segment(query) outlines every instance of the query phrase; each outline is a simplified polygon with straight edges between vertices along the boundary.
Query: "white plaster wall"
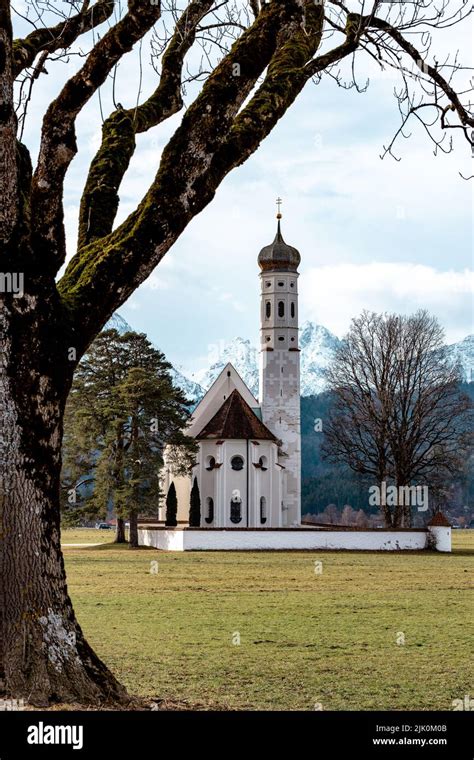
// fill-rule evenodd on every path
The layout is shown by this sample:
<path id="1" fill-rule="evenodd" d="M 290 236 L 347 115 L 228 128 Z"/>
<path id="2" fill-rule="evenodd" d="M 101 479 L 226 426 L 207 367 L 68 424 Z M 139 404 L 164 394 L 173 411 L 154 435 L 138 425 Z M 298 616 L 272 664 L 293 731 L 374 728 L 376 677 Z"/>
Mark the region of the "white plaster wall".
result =
<path id="1" fill-rule="evenodd" d="M 221 484 L 219 503 L 219 526 L 226 527 L 247 527 L 247 509 L 250 502 L 250 494 L 246 489 L 250 487 L 251 449 L 253 444 L 244 440 L 235 440 L 226 440 L 222 446 L 223 452 L 223 466 L 220 470 L 219 477 Z M 238 494 L 241 501 L 241 522 L 237 524 L 232 523 L 230 519 L 230 509 L 231 499 Z M 244 461 L 244 469 L 236 471 L 231 468 L 230 461 L 235 456 L 241 456 Z"/>
<path id="2" fill-rule="evenodd" d="M 451 528 L 442 526 L 430 526 L 429 530 L 434 537 L 436 544 L 436 550 L 442 552 L 451 552 Z"/>
<path id="3" fill-rule="evenodd" d="M 184 551 L 184 531 L 179 529 L 175 530 L 165 529 L 155 530 L 151 530 L 144 528 L 139 528 L 139 544 L 141 545 L 153 547 L 158 549 L 170 551 Z"/>
<path id="4" fill-rule="evenodd" d="M 159 473 L 162 496 L 160 500 L 158 516 L 160 520 L 165 520 L 166 514 L 166 498 L 171 482 L 174 482 L 176 490 L 178 506 L 177 515 L 177 520 L 181 522 L 188 520 L 189 516 L 190 494 L 192 482 L 190 476 L 178 476 L 174 474 L 167 458 L 167 451 L 165 447 L 163 466 Z"/>
<path id="5" fill-rule="evenodd" d="M 212 498 L 214 502 L 214 519 L 210 526 L 215 527 L 219 526 L 216 513 L 216 484 L 219 471 L 218 467 L 212 470 L 208 470 L 206 466 L 208 457 L 213 457 L 218 465 L 221 461 L 221 456 L 222 446 L 216 444 L 215 440 L 208 441 L 204 440 L 199 442 L 199 447 L 198 464 L 195 469 L 193 475 L 197 475 L 201 501 L 201 525 L 206 528 L 208 524 L 204 521 L 207 514 L 207 507 L 206 502 L 207 498 Z"/>
<path id="6" fill-rule="evenodd" d="M 274 442 L 261 440 L 257 444 L 252 442 L 250 447 L 252 460 L 250 470 L 250 494 L 249 527 L 281 527 L 280 491 L 279 484 L 281 470 L 276 464 L 278 460 L 278 447 Z M 262 496 L 266 499 L 266 522 L 262 525 L 260 517 L 260 500 Z M 261 457 L 265 457 L 266 461 L 265 470 L 253 465 L 258 464 Z"/>
<path id="7" fill-rule="evenodd" d="M 331 550 L 386 551 L 409 550 L 422 550 L 426 548 L 427 538 L 427 531 L 331 531 L 307 529 L 281 530 L 195 530 L 173 531 L 140 529 L 140 543 L 158 548 L 178 551 L 209 550 L 312 550 L 326 549 Z M 170 533 L 170 546 L 166 546 L 167 540 L 165 533 Z M 451 551 L 447 547 L 440 551 Z M 182 539 L 176 537 L 181 533 Z"/>

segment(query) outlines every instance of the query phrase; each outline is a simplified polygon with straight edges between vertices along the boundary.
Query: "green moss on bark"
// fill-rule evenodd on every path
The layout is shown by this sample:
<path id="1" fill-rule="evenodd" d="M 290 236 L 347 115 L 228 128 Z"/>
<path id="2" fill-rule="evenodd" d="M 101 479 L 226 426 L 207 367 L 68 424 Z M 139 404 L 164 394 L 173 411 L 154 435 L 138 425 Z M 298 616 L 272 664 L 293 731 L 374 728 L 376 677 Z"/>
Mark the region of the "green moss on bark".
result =
<path id="1" fill-rule="evenodd" d="M 106 319 L 150 273 L 193 217 L 210 202 L 224 176 L 253 152 L 294 100 L 308 79 L 306 65 L 312 58 L 320 43 L 323 20 L 323 8 L 307 0 L 304 17 L 300 8 L 279 3 L 266 6 L 255 23 L 235 44 L 207 81 L 198 97 L 185 114 L 181 124 L 163 152 L 158 173 L 149 191 L 136 211 L 116 230 L 101 239 L 89 239 L 69 265 L 58 287 L 65 305 L 79 315 L 84 333 Z M 268 70 L 264 83 L 239 117 L 234 116 L 266 66 Z M 97 184 L 88 182 L 88 203 L 99 201 L 92 195 Z M 89 209 L 85 204 L 80 222 L 85 225 Z M 235 76 L 234 63 L 241 63 L 241 76 Z M 104 196 L 108 214 L 114 201 Z M 132 124 L 125 122 L 132 141 Z M 82 239 L 87 240 L 83 226 Z M 128 119 L 132 110 L 124 112 Z"/>
<path id="2" fill-rule="evenodd" d="M 104 122 L 102 130 L 102 144 L 91 165 L 81 201 L 79 220 L 79 238 L 78 247 L 81 248 L 94 240 L 105 236 L 110 233 L 119 203 L 118 188 L 127 169 L 135 148 L 135 132 L 131 117 L 124 110 L 117 110 Z"/>

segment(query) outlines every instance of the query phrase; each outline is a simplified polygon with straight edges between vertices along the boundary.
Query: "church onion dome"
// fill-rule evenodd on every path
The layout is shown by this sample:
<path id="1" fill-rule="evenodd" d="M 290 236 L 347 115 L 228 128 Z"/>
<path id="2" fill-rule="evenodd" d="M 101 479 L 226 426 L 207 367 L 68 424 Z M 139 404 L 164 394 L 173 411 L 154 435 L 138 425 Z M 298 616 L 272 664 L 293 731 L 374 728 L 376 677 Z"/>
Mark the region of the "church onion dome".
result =
<path id="1" fill-rule="evenodd" d="M 277 232 L 274 240 L 272 244 L 262 248 L 258 257 L 258 265 L 263 272 L 268 271 L 297 271 L 301 258 L 299 251 L 285 242 L 282 236 L 280 219 L 281 215 L 277 215 L 278 221 Z"/>
<path id="2" fill-rule="evenodd" d="M 255 439 L 276 441 L 277 439 L 257 416 L 236 389 L 235 389 L 199 434 L 195 436 L 197 440 L 210 439 L 239 439 L 250 440 Z"/>

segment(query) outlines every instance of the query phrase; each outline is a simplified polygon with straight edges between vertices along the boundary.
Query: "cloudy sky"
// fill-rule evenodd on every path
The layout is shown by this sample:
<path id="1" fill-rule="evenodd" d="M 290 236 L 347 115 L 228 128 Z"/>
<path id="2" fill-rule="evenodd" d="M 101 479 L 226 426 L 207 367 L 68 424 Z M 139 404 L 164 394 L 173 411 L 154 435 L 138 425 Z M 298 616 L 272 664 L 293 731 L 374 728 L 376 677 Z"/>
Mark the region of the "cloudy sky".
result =
<path id="1" fill-rule="evenodd" d="M 455 129 L 455 152 L 434 157 L 432 145 L 419 125 L 411 124 L 411 138 L 395 144 L 399 162 L 379 156 L 401 123 L 393 93 L 394 74 L 378 74 L 369 61 L 359 60 L 362 82 L 368 72 L 372 78 L 367 93 L 342 90 L 330 77 L 308 87 L 256 154 L 226 178 L 212 203 L 192 222 L 152 275 L 119 311 L 135 329 L 146 332 L 174 363 L 189 371 L 206 366 L 206 357 L 237 335 L 257 342 L 259 311 L 258 253 L 275 235 L 275 198 L 283 197 L 283 233 L 286 241 L 300 249 L 300 321 L 313 320 L 342 337 L 352 318 L 363 309 L 409 313 L 423 306 L 438 316 L 445 329 L 448 342 L 455 342 L 472 332 L 472 183 L 463 181 L 458 174 L 472 175 L 470 148 Z M 67 178 L 65 205 L 69 257 L 74 254 L 78 206 L 87 168 L 100 141 L 101 111 L 107 116 L 112 109 L 110 86 L 105 86 L 80 116 L 77 124 L 79 151 Z M 138 147 L 120 192 L 121 206 L 117 222 L 122 221 L 143 196 L 156 171 L 163 146 L 179 122 L 180 116 L 138 138 Z M 49 101 L 81 60 L 76 58 L 65 64 L 52 64 L 32 97 L 24 138 L 35 156 L 40 122 Z M 136 103 L 139 68 L 139 53 L 134 51 L 118 69 L 116 87 L 119 99 L 126 108 Z M 467 65 L 471 48 L 469 23 L 460 28 L 438 35 L 436 52 L 439 57 L 459 46 Z M 156 75 L 149 64 L 146 40 L 142 48 L 143 72 L 141 101 L 156 85 Z M 16 8 L 25 10 L 26 2 L 15 2 Z M 26 28 L 17 21 L 19 34 Z"/>

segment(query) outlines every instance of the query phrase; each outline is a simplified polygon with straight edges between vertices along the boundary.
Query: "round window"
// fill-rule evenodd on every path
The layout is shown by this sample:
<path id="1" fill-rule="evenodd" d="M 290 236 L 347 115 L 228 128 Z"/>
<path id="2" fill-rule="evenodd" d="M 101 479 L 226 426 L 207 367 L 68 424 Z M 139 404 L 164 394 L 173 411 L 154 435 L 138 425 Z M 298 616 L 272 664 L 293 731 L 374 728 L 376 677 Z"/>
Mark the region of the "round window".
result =
<path id="1" fill-rule="evenodd" d="M 231 466 L 233 470 L 239 471 L 243 469 L 244 465 L 244 460 L 240 455 L 239 457 L 238 455 L 231 458 Z"/>

